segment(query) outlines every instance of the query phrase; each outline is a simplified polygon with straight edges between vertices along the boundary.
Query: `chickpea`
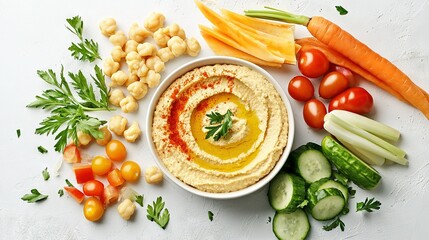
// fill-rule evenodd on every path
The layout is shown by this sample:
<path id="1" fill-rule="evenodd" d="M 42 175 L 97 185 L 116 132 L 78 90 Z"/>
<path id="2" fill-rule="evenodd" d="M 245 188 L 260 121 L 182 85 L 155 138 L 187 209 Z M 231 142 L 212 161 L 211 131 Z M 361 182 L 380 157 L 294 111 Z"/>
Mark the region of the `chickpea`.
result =
<path id="1" fill-rule="evenodd" d="M 136 208 L 136 206 L 130 199 L 126 199 L 120 203 L 117 208 L 119 215 L 125 220 L 129 220 L 134 213 Z"/>
<path id="2" fill-rule="evenodd" d="M 137 75 L 139 78 L 143 78 L 143 77 L 147 76 L 147 74 L 149 70 L 149 69 L 146 65 L 144 61 L 140 62 L 140 63 L 139 67 L 137 71 Z"/>
<path id="3" fill-rule="evenodd" d="M 99 129 L 103 134 L 103 138 L 99 139 L 96 139 L 97 144 L 101 145 L 99 146 L 103 146 L 107 145 L 107 143 L 111 140 L 112 136 L 111 132 L 109 131 L 107 126 L 104 126 Z"/>
<path id="4" fill-rule="evenodd" d="M 148 18 L 145 19 L 144 23 L 144 27 L 148 30 L 152 32 L 154 32 L 160 28 L 163 27 L 165 19 L 165 17 L 162 13 L 156 12 L 154 12 L 150 14 Z"/>
<path id="5" fill-rule="evenodd" d="M 153 70 L 149 70 L 146 76 L 142 78 L 142 81 L 147 84 L 149 88 L 152 88 L 158 86 L 160 82 L 161 75 Z"/>
<path id="6" fill-rule="evenodd" d="M 157 51 L 157 49 L 153 44 L 146 42 L 141 44 L 140 43 L 137 47 L 137 50 L 140 56 L 145 57 L 149 56 L 153 56 L 156 55 Z"/>
<path id="7" fill-rule="evenodd" d="M 126 62 L 128 66 L 128 69 L 131 74 L 136 74 L 139 68 L 140 64 L 140 63 L 142 60 L 141 56 L 136 52 L 134 51 L 130 51 L 126 56 Z"/>
<path id="8" fill-rule="evenodd" d="M 113 74 L 112 73 L 110 87 L 119 86 L 121 86 L 125 84 L 125 83 L 128 79 L 128 75 L 124 72 L 121 70 L 120 70 Z"/>
<path id="9" fill-rule="evenodd" d="M 131 84 L 137 81 L 139 81 L 139 76 L 136 74 L 130 74 L 128 79 L 125 84 L 126 87 L 127 85 L 127 87 Z"/>
<path id="10" fill-rule="evenodd" d="M 131 142 L 135 142 L 140 136 L 142 132 L 137 122 L 133 122 L 133 123 L 129 128 L 124 131 L 124 137 L 126 141 Z"/>
<path id="11" fill-rule="evenodd" d="M 142 57 L 137 53 L 139 52 L 134 51 L 130 51 L 132 52 L 127 53 L 126 58 L 126 62 L 133 61 L 131 60 L 136 60 L 141 61 L 142 59 Z"/>
<path id="12" fill-rule="evenodd" d="M 120 101 L 120 106 L 123 112 L 125 113 L 136 112 L 138 108 L 138 104 L 136 100 L 132 96 L 128 96 L 126 97 Z"/>
<path id="13" fill-rule="evenodd" d="M 113 73 L 117 72 L 120 66 L 120 64 L 119 63 L 114 61 L 111 57 L 107 58 L 106 58 L 103 65 L 103 70 L 105 75 L 111 77 Z"/>
<path id="14" fill-rule="evenodd" d="M 104 36 L 109 37 L 115 33 L 117 27 L 116 20 L 112 18 L 106 18 L 100 22 L 99 27 L 101 32 Z"/>
<path id="15" fill-rule="evenodd" d="M 148 87 L 147 84 L 143 83 L 139 81 L 136 81 L 128 86 L 127 89 L 132 96 L 137 100 L 141 99 L 146 95 L 148 91 Z"/>
<path id="16" fill-rule="evenodd" d="M 136 42 L 140 43 L 144 42 L 144 41 L 147 37 L 151 35 L 151 33 L 145 29 L 140 27 L 139 27 L 137 23 L 133 23 L 129 30 L 129 38 L 136 41 Z"/>
<path id="17" fill-rule="evenodd" d="M 148 57 L 150 58 L 146 59 L 146 65 L 149 69 L 153 70 L 158 73 L 164 70 L 165 66 L 164 62 L 157 56 L 152 56 L 154 57 Z"/>
<path id="18" fill-rule="evenodd" d="M 165 63 L 174 58 L 174 56 L 170 49 L 167 47 L 163 48 L 162 48 L 158 50 L 157 55 L 161 60 Z"/>
<path id="19" fill-rule="evenodd" d="M 183 29 L 177 24 L 173 24 L 167 27 L 168 31 L 168 35 L 171 37 L 177 36 L 184 40 L 186 39 L 186 35 Z"/>
<path id="20" fill-rule="evenodd" d="M 127 42 L 127 38 L 123 31 L 117 31 L 117 32 L 109 37 L 110 42 L 115 46 L 118 46 L 123 47 L 126 42 Z"/>
<path id="21" fill-rule="evenodd" d="M 147 183 L 152 184 L 158 184 L 162 182 L 163 180 L 163 174 L 159 168 L 155 166 L 153 166 L 148 168 L 147 168 L 144 175 L 145 175 L 145 179 Z"/>
<path id="22" fill-rule="evenodd" d="M 186 53 L 191 56 L 193 56 L 193 57 L 198 55 L 201 49 L 201 47 L 199 43 L 196 39 L 192 37 L 193 38 L 187 39 L 185 41 L 187 46 Z"/>
<path id="23" fill-rule="evenodd" d="M 177 36 L 175 36 L 168 40 L 167 45 L 175 57 L 177 57 L 185 53 L 187 48 L 186 43 L 183 39 Z"/>
<path id="24" fill-rule="evenodd" d="M 125 44 L 125 53 L 128 54 L 130 52 L 137 52 L 137 47 L 139 43 L 134 40 L 128 40 Z"/>
<path id="25" fill-rule="evenodd" d="M 119 115 L 116 115 L 109 119 L 109 129 L 114 133 L 119 136 L 122 136 L 127 124 L 127 119 Z"/>
<path id="26" fill-rule="evenodd" d="M 125 98 L 123 91 L 120 89 L 114 89 L 114 90 L 110 92 L 109 98 L 109 102 L 113 105 L 116 106 L 120 106 L 119 104 L 121 100 Z"/>
<path id="27" fill-rule="evenodd" d="M 78 131 L 77 134 L 78 142 L 80 146 L 85 146 L 89 144 L 92 140 L 93 138 L 90 134 L 82 132 L 83 131 Z"/>
<path id="28" fill-rule="evenodd" d="M 114 46 L 114 47 L 111 52 L 111 56 L 113 60 L 114 61 L 119 63 L 122 59 L 123 58 L 127 55 L 125 53 L 122 49 L 122 47 L 118 46 Z"/>
<path id="29" fill-rule="evenodd" d="M 166 47 L 167 45 L 168 40 L 169 42 L 170 37 L 165 33 L 163 28 L 161 28 L 154 32 L 153 37 L 157 45 L 161 47 Z"/>

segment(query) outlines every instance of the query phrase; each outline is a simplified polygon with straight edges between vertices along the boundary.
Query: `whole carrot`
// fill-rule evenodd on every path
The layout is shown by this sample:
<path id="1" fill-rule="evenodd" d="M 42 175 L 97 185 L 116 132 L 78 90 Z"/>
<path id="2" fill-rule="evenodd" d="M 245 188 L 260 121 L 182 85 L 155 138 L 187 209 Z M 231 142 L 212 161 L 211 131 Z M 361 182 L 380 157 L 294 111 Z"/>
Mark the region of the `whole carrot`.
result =
<path id="1" fill-rule="evenodd" d="M 306 26 L 310 33 L 321 42 L 325 44 L 330 48 L 340 53 L 370 73 L 390 87 L 396 92 L 400 94 L 410 104 L 418 109 L 429 119 L 429 102 L 428 95 L 424 90 L 420 88 L 404 73 L 392 63 L 372 50 L 366 45 L 355 38 L 337 25 L 322 17 L 318 16 L 310 18 L 305 16 L 292 14 L 284 11 L 272 8 L 267 8 L 270 10 L 251 10 L 245 11 L 245 15 L 254 17 L 264 18 L 299 24 Z"/>

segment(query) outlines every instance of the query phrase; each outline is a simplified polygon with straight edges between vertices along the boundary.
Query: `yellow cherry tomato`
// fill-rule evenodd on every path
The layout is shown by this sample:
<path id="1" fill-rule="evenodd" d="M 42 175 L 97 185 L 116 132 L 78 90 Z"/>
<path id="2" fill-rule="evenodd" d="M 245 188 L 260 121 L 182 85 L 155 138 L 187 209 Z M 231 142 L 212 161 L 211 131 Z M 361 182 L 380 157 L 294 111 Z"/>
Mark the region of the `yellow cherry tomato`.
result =
<path id="1" fill-rule="evenodd" d="M 83 209 L 85 218 L 90 221 L 94 221 L 93 222 L 97 221 L 103 216 L 104 212 L 104 208 L 102 203 L 98 198 L 94 197 L 89 197 L 89 198 L 85 200 Z"/>
<path id="2" fill-rule="evenodd" d="M 114 161 L 122 161 L 125 159 L 127 155 L 127 151 L 123 143 L 117 140 L 111 140 L 106 146 L 106 153 L 111 160 Z"/>
<path id="3" fill-rule="evenodd" d="M 103 156 L 95 156 L 92 160 L 92 170 L 95 175 L 102 176 L 106 174 L 111 170 L 112 166 L 112 161 L 109 159 Z"/>
<path id="4" fill-rule="evenodd" d="M 122 164 L 121 169 L 121 174 L 124 179 L 128 182 L 135 182 L 139 179 L 141 171 L 140 167 L 136 162 L 132 161 L 126 161 Z"/>

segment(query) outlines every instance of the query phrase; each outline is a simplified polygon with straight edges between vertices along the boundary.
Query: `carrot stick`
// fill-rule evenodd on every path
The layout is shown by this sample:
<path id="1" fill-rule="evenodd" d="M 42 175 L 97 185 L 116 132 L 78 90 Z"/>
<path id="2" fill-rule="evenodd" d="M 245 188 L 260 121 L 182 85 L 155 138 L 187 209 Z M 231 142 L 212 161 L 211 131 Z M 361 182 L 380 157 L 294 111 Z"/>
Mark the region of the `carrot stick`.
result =
<path id="1" fill-rule="evenodd" d="M 418 109 L 429 119 L 429 103 L 428 94 L 422 89 L 415 85 L 409 77 L 389 61 L 372 50 L 367 46 L 355 38 L 350 34 L 335 24 L 324 18 L 318 16 L 310 18 L 305 16 L 292 14 L 281 10 L 270 8 L 272 10 L 261 10 L 263 11 L 254 10 L 244 11 L 247 16 L 266 18 L 288 22 L 291 22 L 306 26 L 310 33 L 320 41 L 325 44 L 330 48 L 342 54 L 349 59 L 389 86 L 398 93 L 412 105 Z"/>
<path id="2" fill-rule="evenodd" d="M 367 71 L 356 64 L 336 51 L 331 49 L 327 46 L 314 38 L 303 38 L 301 39 L 297 39 L 296 42 L 301 45 L 304 51 L 309 48 L 314 48 L 319 50 L 324 53 L 324 54 L 328 59 L 331 63 L 347 68 L 386 91 L 400 100 L 407 103 L 409 102 L 404 98 L 397 92 L 380 80 Z"/>

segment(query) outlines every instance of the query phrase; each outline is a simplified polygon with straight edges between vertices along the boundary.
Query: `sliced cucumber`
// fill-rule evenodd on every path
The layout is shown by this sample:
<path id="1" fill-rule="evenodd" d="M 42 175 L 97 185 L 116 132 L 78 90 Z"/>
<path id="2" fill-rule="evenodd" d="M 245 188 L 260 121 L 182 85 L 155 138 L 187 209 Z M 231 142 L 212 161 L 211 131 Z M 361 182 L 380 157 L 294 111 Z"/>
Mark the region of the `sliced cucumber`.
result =
<path id="1" fill-rule="evenodd" d="M 268 193 L 269 202 L 273 209 L 279 211 L 283 211 L 287 213 L 294 212 L 297 208 L 298 205 L 302 203 L 305 199 L 305 181 L 301 177 L 290 174 L 283 172 L 279 172 L 273 179 L 270 183 Z"/>
<path id="2" fill-rule="evenodd" d="M 297 210 L 291 213 L 280 212 L 276 212 L 275 216 L 274 216 L 272 225 L 273 227 L 273 231 L 277 238 L 283 240 L 301 240 L 305 239 L 310 229 L 310 225 L 307 214 L 301 209 L 297 209 Z"/>
<path id="3" fill-rule="evenodd" d="M 332 163 L 337 169 L 337 170 L 343 174 L 357 185 L 362 188 L 367 189 L 372 189 L 376 187 L 379 183 L 382 177 L 376 170 L 361 160 L 338 142 L 330 136 L 325 136 L 322 142 L 322 149 L 324 154 Z"/>
<path id="4" fill-rule="evenodd" d="M 331 177 L 331 165 L 325 156 L 323 155 L 321 146 L 314 143 L 308 143 L 305 145 L 303 145 L 295 150 L 291 153 L 291 157 L 294 163 L 294 169 L 296 173 L 303 177 L 306 182 L 310 184 L 323 178 Z"/>
<path id="5" fill-rule="evenodd" d="M 335 217 L 341 213 L 344 208 L 346 204 L 345 200 L 341 191 L 335 188 L 328 188 L 315 191 L 308 191 L 308 196 L 310 211 L 312 215 L 316 220 L 320 220 L 322 221 L 331 219 Z"/>
<path id="6" fill-rule="evenodd" d="M 340 183 L 333 180 L 327 180 L 325 183 L 321 184 L 318 190 L 330 188 L 334 188 L 340 191 L 343 195 L 344 199 L 347 204 L 349 197 L 349 196 L 347 187 Z"/>

